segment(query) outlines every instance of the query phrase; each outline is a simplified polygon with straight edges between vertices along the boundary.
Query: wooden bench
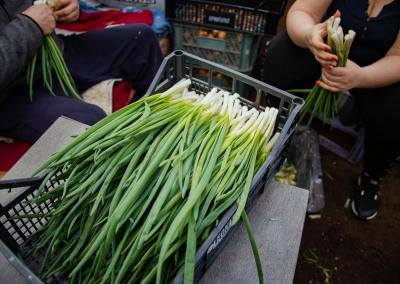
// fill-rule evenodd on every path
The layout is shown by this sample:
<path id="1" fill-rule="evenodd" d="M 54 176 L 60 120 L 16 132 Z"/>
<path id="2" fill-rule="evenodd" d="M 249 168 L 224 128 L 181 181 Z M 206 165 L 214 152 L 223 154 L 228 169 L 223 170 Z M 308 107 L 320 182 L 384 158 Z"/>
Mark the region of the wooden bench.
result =
<path id="1" fill-rule="evenodd" d="M 272 182 L 264 191 L 256 201 L 250 211 L 249 216 L 255 235 L 260 254 L 267 283 L 292 283 L 295 271 L 300 244 L 306 212 L 308 196 L 308 191 L 303 189 Z M 203 277 L 200 283 L 258 283 L 257 272 L 249 241 L 243 223 L 233 234 L 223 250 L 209 268 Z M 3 179 L 13 179 L 31 176 L 34 170 L 53 153 L 68 142 L 71 136 L 82 132 L 87 126 L 81 123 L 65 118 L 59 118 L 49 129 L 30 149 L 7 174 Z M 31 272 L 27 270 L 21 271 L 21 265 L 2 247 L 0 241 L 0 283 L 27 283 L 22 275 L 29 276 Z M 0 202 L 3 202 L 6 197 L 0 192 Z"/>

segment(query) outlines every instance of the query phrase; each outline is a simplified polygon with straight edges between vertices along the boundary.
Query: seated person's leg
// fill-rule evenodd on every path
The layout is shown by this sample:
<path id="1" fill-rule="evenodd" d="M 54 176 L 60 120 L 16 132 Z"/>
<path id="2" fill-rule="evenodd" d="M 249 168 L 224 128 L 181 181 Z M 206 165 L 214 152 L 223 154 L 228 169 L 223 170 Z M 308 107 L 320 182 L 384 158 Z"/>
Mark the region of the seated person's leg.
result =
<path id="1" fill-rule="evenodd" d="M 1 102 L 0 107 L 1 118 L 0 121 L 0 131 L 3 135 L 33 143 L 61 116 L 65 116 L 89 125 L 94 124 L 106 115 L 102 109 L 94 105 L 82 102 L 71 97 L 66 97 L 61 95 L 53 96 L 44 91 L 40 92 L 40 88 L 34 92 L 32 102 L 29 100 L 27 91 L 23 89 L 14 92 L 8 96 L 6 100 Z"/>
<path id="2" fill-rule="evenodd" d="M 314 58 L 311 52 L 307 49 L 301 48 L 294 44 L 289 37 L 286 31 L 280 33 L 273 38 L 268 47 L 264 64 L 264 81 L 269 84 L 284 90 L 299 88 L 312 88 L 321 74 L 322 67 Z"/>
<path id="3" fill-rule="evenodd" d="M 127 25 L 75 35 L 64 37 L 65 48 L 64 55 L 68 66 L 79 87 L 81 92 L 95 84 L 104 80 L 114 78 L 121 78 L 130 81 L 137 92 L 138 96 L 143 96 L 154 77 L 162 60 L 162 56 L 159 47 L 158 40 L 150 26 L 139 24 L 137 25 Z"/>
<path id="4" fill-rule="evenodd" d="M 400 113 L 397 108 L 400 104 L 400 82 L 390 86 L 378 89 L 362 90 L 352 90 L 358 100 L 362 117 L 364 121 L 365 127 L 364 168 L 360 181 L 360 188 L 358 188 L 352 205 L 353 212 L 362 219 L 371 219 L 376 216 L 379 206 L 379 192 L 381 183 L 394 162 L 400 155 L 400 126 L 398 122 L 400 121 Z"/>

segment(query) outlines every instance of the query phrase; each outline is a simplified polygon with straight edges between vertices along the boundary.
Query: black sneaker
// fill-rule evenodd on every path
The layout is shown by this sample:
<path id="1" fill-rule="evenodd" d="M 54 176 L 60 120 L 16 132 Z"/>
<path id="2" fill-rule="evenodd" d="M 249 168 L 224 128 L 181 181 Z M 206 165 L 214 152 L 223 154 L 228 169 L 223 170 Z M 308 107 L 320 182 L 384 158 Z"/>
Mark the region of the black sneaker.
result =
<path id="1" fill-rule="evenodd" d="M 354 214 L 361 219 L 366 220 L 370 220 L 376 217 L 378 213 L 380 197 L 379 196 L 380 184 L 378 181 L 368 178 L 368 176 L 363 175 L 358 178 L 358 187 L 351 203 L 351 207 Z"/>

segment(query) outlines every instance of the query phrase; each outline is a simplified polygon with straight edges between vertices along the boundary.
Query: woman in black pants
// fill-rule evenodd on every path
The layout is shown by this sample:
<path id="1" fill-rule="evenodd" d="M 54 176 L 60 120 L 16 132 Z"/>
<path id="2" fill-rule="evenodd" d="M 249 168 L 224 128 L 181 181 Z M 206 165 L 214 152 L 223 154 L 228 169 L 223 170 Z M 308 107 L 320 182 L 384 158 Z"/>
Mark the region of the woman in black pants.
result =
<path id="1" fill-rule="evenodd" d="M 350 91 L 356 98 L 365 129 L 364 168 L 359 180 L 352 203 L 352 210 L 355 215 L 366 221 L 376 217 L 379 206 L 379 191 L 382 180 L 394 162 L 400 155 L 400 38 L 399 34 L 400 22 L 400 1 L 386 0 L 312 0 L 297 0 L 290 9 L 287 18 L 287 31 L 276 36 L 270 43 L 265 63 L 265 82 L 285 90 L 296 88 L 311 88 L 315 83 L 331 91 Z M 326 15 L 341 15 L 341 25 L 346 33 L 350 29 L 355 30 L 356 35 L 346 67 L 335 67 L 337 59 L 323 41 L 326 31 L 326 22 L 322 22 Z M 322 80 L 317 80 L 322 76 Z"/>

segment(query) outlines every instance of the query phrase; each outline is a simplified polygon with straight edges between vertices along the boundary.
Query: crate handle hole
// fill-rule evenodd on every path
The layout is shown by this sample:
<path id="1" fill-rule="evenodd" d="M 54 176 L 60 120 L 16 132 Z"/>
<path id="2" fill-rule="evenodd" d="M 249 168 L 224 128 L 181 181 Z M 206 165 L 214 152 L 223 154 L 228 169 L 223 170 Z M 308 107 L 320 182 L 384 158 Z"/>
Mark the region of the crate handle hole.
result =
<path id="1" fill-rule="evenodd" d="M 174 55 L 178 56 L 182 56 L 183 55 L 183 51 L 179 50 L 175 50 L 177 51 L 174 51 Z"/>
<path id="2" fill-rule="evenodd" d="M 295 98 L 293 99 L 293 103 L 294 103 L 298 105 L 302 105 L 304 102 L 304 100 L 300 98 Z"/>

